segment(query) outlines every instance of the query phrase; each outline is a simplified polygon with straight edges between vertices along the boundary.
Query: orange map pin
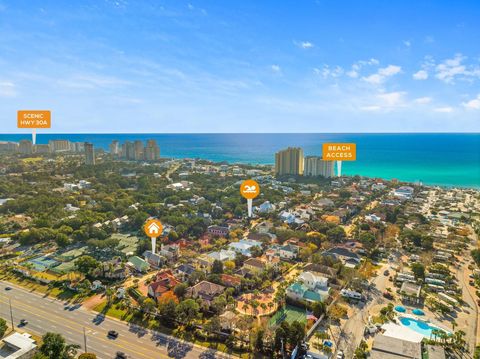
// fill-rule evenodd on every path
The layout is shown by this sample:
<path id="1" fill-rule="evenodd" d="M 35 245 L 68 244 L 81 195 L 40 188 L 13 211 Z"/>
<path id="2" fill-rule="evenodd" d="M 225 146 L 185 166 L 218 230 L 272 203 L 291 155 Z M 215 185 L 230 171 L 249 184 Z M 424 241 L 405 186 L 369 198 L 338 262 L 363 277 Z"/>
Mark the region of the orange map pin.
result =
<path id="1" fill-rule="evenodd" d="M 151 238 L 152 244 L 152 253 L 155 253 L 156 245 L 156 238 L 160 236 L 162 236 L 161 235 L 163 231 L 163 226 L 159 220 L 155 219 L 149 219 L 144 225 L 144 230 L 147 236 Z"/>
<path id="2" fill-rule="evenodd" d="M 250 179 L 248 180 L 243 181 L 240 187 L 240 193 L 243 197 L 247 199 L 248 209 L 248 216 L 252 218 L 253 210 L 253 199 L 257 197 L 260 193 L 260 187 L 258 183 L 255 181 Z"/>

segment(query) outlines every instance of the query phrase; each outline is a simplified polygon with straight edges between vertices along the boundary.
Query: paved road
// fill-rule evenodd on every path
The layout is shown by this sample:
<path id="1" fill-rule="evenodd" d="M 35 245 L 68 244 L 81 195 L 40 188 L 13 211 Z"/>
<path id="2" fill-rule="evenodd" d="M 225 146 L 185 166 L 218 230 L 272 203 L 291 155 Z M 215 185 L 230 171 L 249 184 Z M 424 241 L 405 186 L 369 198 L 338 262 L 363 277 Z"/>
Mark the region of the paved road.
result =
<path id="1" fill-rule="evenodd" d="M 197 358 L 205 359 L 216 358 L 226 358 L 226 355 L 201 347 L 155 332 L 123 322 L 108 318 L 96 322 L 97 313 L 91 312 L 82 308 L 66 309 L 62 301 L 42 296 L 6 282 L 0 281 L 0 316 L 10 322 L 9 300 L 11 300 L 14 320 L 14 325 L 18 326 L 20 319 L 26 319 L 30 322 L 22 329 L 38 335 L 42 335 L 47 332 L 61 333 L 69 343 L 77 344 L 84 348 L 84 327 L 86 332 L 88 352 L 93 352 L 101 359 L 114 358 L 117 351 L 121 351 L 127 354 L 131 359 L 157 359 L 184 358 L 188 359 Z M 113 329 L 119 333 L 119 337 L 114 340 L 107 338 L 107 332 Z M 4 288 L 8 286 L 13 287 L 9 292 Z"/>
<path id="2" fill-rule="evenodd" d="M 386 288 L 388 277 L 383 275 L 383 272 L 393 264 L 391 263 L 383 263 L 380 269 L 376 271 L 378 275 L 371 282 L 372 289 L 368 291 L 368 301 L 364 304 L 358 304 L 355 309 L 355 313 L 346 321 L 342 328 L 342 332 L 338 342 L 338 348 L 344 351 L 346 358 L 353 358 L 353 354 L 363 338 L 365 326 L 368 320 L 370 310 L 376 305 L 385 302 L 382 295 Z"/>

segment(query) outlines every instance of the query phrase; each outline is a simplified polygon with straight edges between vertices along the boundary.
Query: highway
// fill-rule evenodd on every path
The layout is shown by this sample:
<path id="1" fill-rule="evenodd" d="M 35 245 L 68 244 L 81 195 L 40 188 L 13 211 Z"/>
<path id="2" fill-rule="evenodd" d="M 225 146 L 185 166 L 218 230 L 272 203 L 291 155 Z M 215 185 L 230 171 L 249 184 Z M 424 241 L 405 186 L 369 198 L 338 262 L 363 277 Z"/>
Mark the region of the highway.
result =
<path id="1" fill-rule="evenodd" d="M 197 358 L 205 359 L 216 358 L 227 358 L 227 354 L 222 354 L 211 349 L 200 347 L 166 335 L 113 319 L 107 317 L 97 321 L 98 313 L 85 310 L 81 307 L 71 308 L 61 301 L 32 292 L 15 285 L 0 280 L 0 316 L 10 324 L 11 320 L 9 302 L 11 300 L 14 323 L 17 327 L 21 319 L 28 319 L 28 324 L 20 329 L 40 336 L 48 332 L 54 332 L 62 334 L 68 342 L 80 345 L 79 353 L 84 352 L 84 329 L 86 334 L 88 351 L 96 354 L 99 359 L 115 358 L 117 350 L 126 353 L 130 359 Z M 106 333 L 110 330 L 118 331 L 119 335 L 117 339 L 109 339 Z M 5 290 L 9 286 L 12 290 Z"/>

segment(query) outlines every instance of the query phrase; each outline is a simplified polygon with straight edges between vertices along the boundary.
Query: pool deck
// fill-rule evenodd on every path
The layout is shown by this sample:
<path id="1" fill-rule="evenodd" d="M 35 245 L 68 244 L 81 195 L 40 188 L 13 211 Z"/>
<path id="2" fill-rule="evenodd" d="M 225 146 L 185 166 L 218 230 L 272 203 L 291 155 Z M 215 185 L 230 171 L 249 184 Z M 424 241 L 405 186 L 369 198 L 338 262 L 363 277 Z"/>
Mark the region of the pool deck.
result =
<path id="1" fill-rule="evenodd" d="M 403 325 L 390 322 L 382 325 L 382 329 L 385 330 L 384 335 L 387 336 L 403 340 L 419 343 L 425 338 L 422 334 L 416 332 Z"/>

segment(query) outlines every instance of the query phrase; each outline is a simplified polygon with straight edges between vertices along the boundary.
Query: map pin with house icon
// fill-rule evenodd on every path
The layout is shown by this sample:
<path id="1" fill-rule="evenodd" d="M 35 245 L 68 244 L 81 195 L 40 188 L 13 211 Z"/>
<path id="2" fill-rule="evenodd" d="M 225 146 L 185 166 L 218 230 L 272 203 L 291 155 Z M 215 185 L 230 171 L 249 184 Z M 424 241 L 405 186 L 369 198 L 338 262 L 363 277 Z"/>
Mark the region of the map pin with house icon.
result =
<path id="1" fill-rule="evenodd" d="M 144 228 L 144 230 L 147 236 L 151 238 L 152 244 L 152 253 L 156 253 L 156 238 L 157 238 L 162 235 L 163 230 L 163 226 L 159 220 L 155 219 L 150 219 L 145 223 Z"/>

